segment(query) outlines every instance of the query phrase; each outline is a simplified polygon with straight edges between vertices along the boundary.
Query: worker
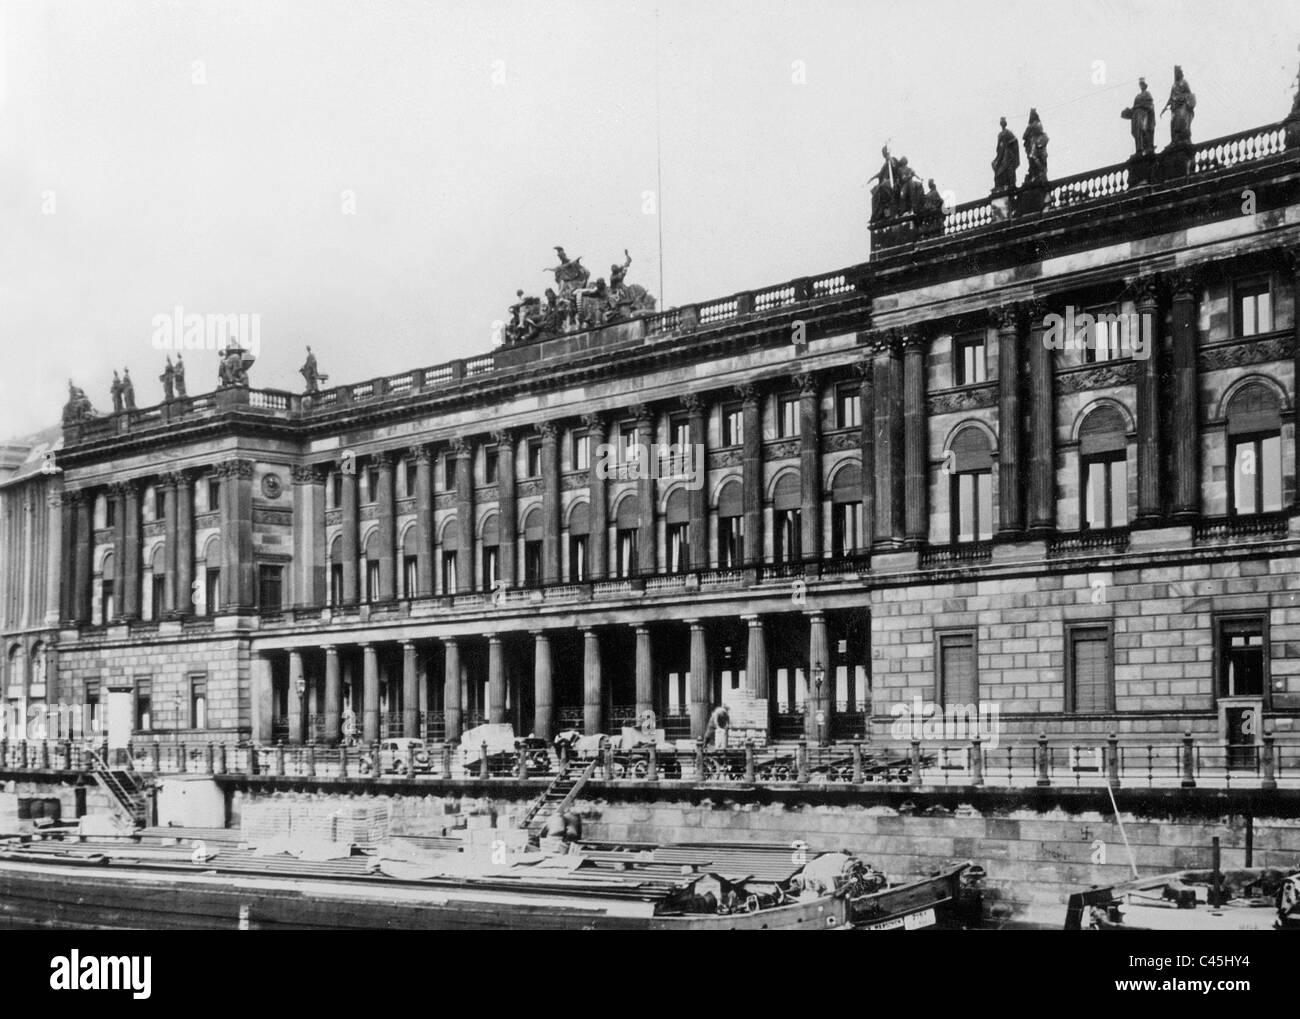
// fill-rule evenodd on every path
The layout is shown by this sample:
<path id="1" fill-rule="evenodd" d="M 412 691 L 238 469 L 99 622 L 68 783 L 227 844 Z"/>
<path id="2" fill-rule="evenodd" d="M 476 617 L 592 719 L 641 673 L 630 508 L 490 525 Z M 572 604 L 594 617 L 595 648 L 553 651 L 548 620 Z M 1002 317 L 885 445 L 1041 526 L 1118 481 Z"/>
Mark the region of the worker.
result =
<path id="1" fill-rule="evenodd" d="M 727 731 L 729 724 L 729 709 L 725 704 L 714 709 L 708 721 L 703 740 L 705 747 L 711 746 L 717 749 L 727 749 Z"/>

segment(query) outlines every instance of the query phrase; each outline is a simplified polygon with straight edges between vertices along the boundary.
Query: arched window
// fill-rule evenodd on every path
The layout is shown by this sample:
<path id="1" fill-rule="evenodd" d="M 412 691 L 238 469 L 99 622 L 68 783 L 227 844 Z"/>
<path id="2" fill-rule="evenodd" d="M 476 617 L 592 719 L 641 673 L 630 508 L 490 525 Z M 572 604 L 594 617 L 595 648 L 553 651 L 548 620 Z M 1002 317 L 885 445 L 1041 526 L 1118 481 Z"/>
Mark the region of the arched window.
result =
<path id="1" fill-rule="evenodd" d="M 1229 511 L 1233 516 L 1276 511 L 1282 508 L 1281 427 L 1279 400 L 1273 389 L 1260 381 L 1245 384 L 1232 398 L 1227 409 L 1227 437 L 1230 468 L 1228 500 Z"/>
<path id="2" fill-rule="evenodd" d="M 365 541 L 363 551 L 365 587 L 364 597 L 367 602 L 373 602 L 379 599 L 379 574 L 380 570 L 379 557 L 380 543 L 378 527 L 370 532 Z"/>
<path id="3" fill-rule="evenodd" d="M 156 620 L 160 619 L 164 606 L 166 583 L 166 554 L 165 546 L 161 544 L 156 547 L 151 560 L 151 572 L 149 618 Z"/>
<path id="4" fill-rule="evenodd" d="M 341 605 L 343 601 L 343 572 L 341 535 L 336 535 L 329 545 L 329 604 L 333 607 Z"/>
<path id="5" fill-rule="evenodd" d="M 678 487 L 670 493 L 665 508 L 665 518 L 668 560 L 667 565 L 669 572 L 678 573 L 687 571 L 691 564 L 690 534 L 689 523 L 690 518 L 688 493 L 684 487 Z"/>
<path id="6" fill-rule="evenodd" d="M 637 571 L 638 549 L 638 532 L 640 521 L 640 512 L 638 498 L 633 495 L 626 495 L 619 504 L 615 515 L 617 539 L 616 573 L 619 578 L 633 577 Z"/>
<path id="7" fill-rule="evenodd" d="M 993 531 L 991 444 L 986 433 L 978 427 L 969 426 L 962 429 L 953 439 L 945 458 L 949 480 L 951 541 L 955 543 L 991 540 Z"/>
<path id="8" fill-rule="evenodd" d="M 862 548 L 862 483 L 860 466 L 854 462 L 843 465 L 835 474 L 831 485 L 832 507 L 832 554 L 838 556 L 855 553 Z"/>
<path id="9" fill-rule="evenodd" d="M 570 583 L 579 583 L 588 579 L 587 557 L 589 548 L 590 516 L 588 502 L 575 504 L 570 512 L 568 524 L 569 537 L 568 542 L 568 579 Z"/>
<path id="10" fill-rule="evenodd" d="M 802 558 L 801 535 L 802 524 L 801 519 L 802 500 L 800 475 L 793 470 L 783 475 L 777 482 L 773 492 L 773 557 L 777 564 L 799 562 Z"/>
<path id="11" fill-rule="evenodd" d="M 1125 417 L 1116 406 L 1103 404 L 1089 413 L 1080 427 L 1079 438 L 1081 511 L 1080 516 L 1080 529 L 1100 529 L 1128 526 L 1127 442 Z"/>
<path id="12" fill-rule="evenodd" d="M 457 519 L 453 516 L 445 524 L 441 533 L 441 571 L 442 591 L 443 595 L 453 595 L 457 589 L 457 579 L 458 537 L 459 527 Z"/>
<path id="13" fill-rule="evenodd" d="M 418 596 L 418 565 L 419 559 L 418 536 L 418 528 L 410 525 L 403 534 L 402 543 L 402 561 L 403 597 L 409 599 Z"/>
<path id="14" fill-rule="evenodd" d="M 524 543 L 524 582 L 526 586 L 534 587 L 540 585 L 542 580 L 543 534 L 543 515 L 539 506 L 533 506 L 525 515 L 523 522 Z"/>
<path id="15" fill-rule="evenodd" d="M 718 494 L 717 503 L 718 533 L 718 564 L 721 569 L 735 569 L 741 566 L 744 556 L 744 515 L 742 482 L 733 479 L 726 482 Z"/>

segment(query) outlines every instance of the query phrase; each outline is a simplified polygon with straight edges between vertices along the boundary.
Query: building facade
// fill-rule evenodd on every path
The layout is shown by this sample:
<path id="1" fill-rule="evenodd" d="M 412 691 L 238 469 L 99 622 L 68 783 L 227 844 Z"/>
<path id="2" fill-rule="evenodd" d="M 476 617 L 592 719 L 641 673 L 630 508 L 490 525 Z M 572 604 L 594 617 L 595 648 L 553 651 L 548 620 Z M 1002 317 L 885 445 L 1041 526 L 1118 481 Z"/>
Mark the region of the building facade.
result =
<path id="1" fill-rule="evenodd" d="M 29 540 L 50 549 L 56 585 L 24 587 L 23 654 L 54 642 L 47 693 L 74 705 L 116 694 L 115 717 L 138 738 L 335 741 L 350 718 L 364 740 L 391 733 L 453 739 L 477 721 L 512 722 L 518 732 L 611 731 L 652 711 L 670 736 L 700 736 L 715 705 L 729 704 L 747 732 L 770 739 L 889 739 L 896 704 L 998 705 L 1004 737 L 1173 739 L 1185 731 L 1232 743 L 1300 737 L 1300 540 L 1294 411 L 1300 271 L 1300 158 L 1276 125 L 1195 146 L 1182 166 L 1120 165 L 1055 183 L 1030 207 L 994 197 L 946 212 L 940 230 L 879 229 L 869 262 L 845 270 L 504 347 L 478 357 L 304 395 L 239 386 L 66 425 L 56 485 L 62 496 Z"/>

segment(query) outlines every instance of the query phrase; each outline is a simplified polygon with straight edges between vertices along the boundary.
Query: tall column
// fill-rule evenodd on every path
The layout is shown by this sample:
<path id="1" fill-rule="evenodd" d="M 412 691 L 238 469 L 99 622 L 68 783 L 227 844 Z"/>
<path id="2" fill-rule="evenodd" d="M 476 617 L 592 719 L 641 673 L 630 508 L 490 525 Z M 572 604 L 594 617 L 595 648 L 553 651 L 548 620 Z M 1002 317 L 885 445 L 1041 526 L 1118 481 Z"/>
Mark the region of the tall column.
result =
<path id="1" fill-rule="evenodd" d="M 543 540 L 542 573 L 543 584 L 550 585 L 559 584 L 561 577 L 561 490 L 560 461 L 558 443 L 560 431 L 554 422 L 548 421 L 537 425 L 541 438 Z"/>
<path id="2" fill-rule="evenodd" d="M 220 488 L 222 549 L 222 610 L 228 612 L 247 612 L 256 606 L 255 564 L 253 557 L 252 526 L 252 480 L 255 466 L 251 460 L 234 459 L 219 466 L 223 467 Z"/>
<path id="3" fill-rule="evenodd" d="M 1163 513 L 1162 494 L 1163 453 L 1161 448 L 1160 371 L 1161 360 L 1159 290 L 1155 276 L 1146 276 L 1136 281 L 1137 300 L 1135 304 L 1141 341 L 1147 357 L 1141 362 L 1136 394 L 1138 442 L 1137 456 L 1138 508 L 1136 522 L 1150 524 L 1158 521 Z"/>
<path id="4" fill-rule="evenodd" d="M 1055 412 L 1053 351 L 1044 344 L 1042 317 L 1035 306 L 1031 312 L 1027 361 L 1030 378 L 1030 465 L 1028 515 L 1030 529 L 1039 534 L 1054 530 L 1056 522 L 1055 441 Z"/>
<path id="5" fill-rule="evenodd" d="M 64 523 L 63 500 L 61 490 L 48 492 L 46 500 L 46 546 L 45 601 L 44 624 L 48 627 L 56 626 L 63 617 L 61 609 L 62 573 L 65 557 L 63 553 L 64 541 Z M 53 684 L 53 677 L 49 677 L 46 683 Z M 49 700 L 55 699 L 51 692 Z"/>
<path id="6" fill-rule="evenodd" d="M 326 644 L 323 649 L 325 654 L 324 728 L 326 741 L 330 744 L 336 743 L 340 738 L 342 690 L 338 647 Z"/>
<path id="7" fill-rule="evenodd" d="M 363 740 L 368 744 L 379 738 L 379 708 L 380 698 L 377 650 L 373 644 L 367 643 L 362 645 L 363 655 Z"/>
<path id="8" fill-rule="evenodd" d="M 502 723 L 506 722 L 506 687 L 502 641 L 499 634 L 491 633 L 486 635 L 488 642 L 488 722 L 493 723 Z"/>
<path id="9" fill-rule="evenodd" d="M 513 588 L 517 582 L 516 555 L 518 515 L 517 511 L 515 441 L 513 431 L 502 429 L 493 434 L 497 447 L 498 535 L 498 578 L 505 588 Z"/>
<path id="10" fill-rule="evenodd" d="M 175 473 L 169 473 L 162 476 L 158 482 L 163 487 L 164 507 L 164 544 L 165 570 L 163 602 L 159 608 L 162 615 L 172 615 L 176 613 L 179 600 L 178 581 L 178 566 L 180 558 L 177 495 L 179 476 Z"/>
<path id="11" fill-rule="evenodd" d="M 342 560 L 342 604 L 351 606 L 359 603 L 360 598 L 359 575 L 359 543 L 358 484 L 355 456 L 349 455 L 339 462 L 341 481 L 341 520 L 340 553 Z"/>
<path id="12" fill-rule="evenodd" d="M 735 388 L 742 401 L 742 490 L 744 513 L 744 562 L 752 564 L 762 563 L 764 556 L 763 476 L 762 395 L 755 384 L 745 383 Z"/>
<path id="13" fill-rule="evenodd" d="M 801 522 L 801 540 L 803 556 L 810 559 L 820 559 L 822 550 L 822 504 L 823 494 L 821 460 L 821 431 L 820 386 L 815 373 L 807 372 L 794 376 L 800 395 Z"/>
<path id="14" fill-rule="evenodd" d="M 76 512 L 75 541 L 75 578 L 72 604 L 74 611 L 74 621 L 79 625 L 88 625 L 92 619 L 93 549 L 94 492 L 82 490 L 73 493 Z"/>
<path id="15" fill-rule="evenodd" d="M 78 524 L 77 516 L 79 505 L 83 499 L 82 493 L 74 490 L 64 490 L 62 497 L 62 547 L 59 559 L 60 569 L 60 618 L 71 625 L 77 614 L 76 604 L 77 581 L 76 560 L 77 528 Z"/>
<path id="16" fill-rule="evenodd" d="M 648 627 L 638 626 L 635 630 L 635 710 L 638 721 L 648 711 L 653 711 L 653 653 L 651 633 Z"/>
<path id="17" fill-rule="evenodd" d="M 416 574 L 417 594 L 421 597 L 430 597 L 434 592 L 434 576 L 435 566 L 433 556 L 434 528 L 433 524 L 434 502 L 432 483 L 432 453 L 427 445 L 420 444 L 409 447 L 408 454 L 416 464 L 416 479 L 415 489 L 417 561 Z"/>
<path id="18" fill-rule="evenodd" d="M 316 607 L 325 604 L 325 569 L 323 557 L 325 550 L 324 474 L 319 468 L 312 466 L 294 466 L 291 472 L 293 484 L 293 542 L 295 562 L 293 602 L 298 607 Z"/>
<path id="19" fill-rule="evenodd" d="M 475 575 L 475 551 L 476 543 L 474 511 L 473 447 L 466 441 L 459 437 L 453 440 L 449 455 L 456 457 L 455 479 L 458 537 L 457 566 L 457 593 L 469 593 L 474 591 Z"/>
<path id="20" fill-rule="evenodd" d="M 1282 261 L 1290 276 L 1293 299 L 1293 308 L 1300 309 L 1300 246 L 1293 245 L 1281 251 Z M 1294 379 L 1300 379 L 1300 314 L 1293 313 L 1293 344 L 1294 350 L 1293 361 Z M 1300 479 L 1300 441 L 1293 444 L 1295 459 L 1296 477 Z M 1300 485 L 1295 485 L 1294 504 L 1300 508 Z"/>
<path id="21" fill-rule="evenodd" d="M 133 480 L 125 483 L 125 517 L 123 530 L 124 540 L 124 559 L 119 560 L 119 575 L 124 574 L 124 600 L 119 612 L 124 619 L 139 620 L 141 613 L 142 537 L 141 532 L 140 481 Z"/>
<path id="22" fill-rule="evenodd" d="M 112 503 L 114 516 L 113 547 L 115 571 L 113 581 L 114 620 L 122 617 L 125 605 L 126 546 L 125 541 L 126 512 L 125 511 L 127 482 L 118 482 L 111 485 L 108 497 Z M 103 621 L 109 622 L 107 615 Z"/>
<path id="23" fill-rule="evenodd" d="M 655 472 L 651 464 L 651 450 L 656 441 L 656 416 L 646 404 L 638 404 L 631 408 L 637 419 L 636 423 L 640 474 L 638 486 L 638 502 L 640 513 L 638 536 L 638 571 L 643 577 L 657 573 L 657 535 L 656 512 L 657 496 Z"/>
<path id="24" fill-rule="evenodd" d="M 829 738 L 832 715 L 833 678 L 831 674 L 828 639 L 826 621 L 822 612 L 816 611 L 809 614 L 809 658 L 807 675 L 809 684 L 809 710 L 805 712 L 806 729 L 808 740 L 825 740 Z M 824 679 L 819 689 L 815 683 L 818 664 L 822 667 Z M 817 717 L 820 712 L 823 722 L 818 726 Z"/>
<path id="25" fill-rule="evenodd" d="M 928 474 L 928 450 L 925 373 L 925 352 L 927 337 L 923 331 L 911 331 L 905 339 L 904 368 L 905 480 L 905 536 L 909 543 L 924 543 L 928 536 L 929 517 L 928 512 L 929 479 Z"/>
<path id="26" fill-rule="evenodd" d="M 413 738 L 419 736 L 419 677 L 417 665 L 417 649 L 413 640 L 402 641 L 403 659 L 403 737 Z"/>
<path id="27" fill-rule="evenodd" d="M 586 629 L 584 633 L 584 733 L 589 735 L 601 732 L 603 699 L 602 672 L 600 646 L 598 632 L 593 629 Z"/>
<path id="28" fill-rule="evenodd" d="M 299 694 L 300 684 L 305 684 L 303 654 L 301 650 L 294 649 L 289 652 L 288 699 L 288 743 L 299 744 L 303 742 L 304 721 L 306 694 Z"/>
<path id="29" fill-rule="evenodd" d="M 609 573 L 607 480 L 603 472 L 606 459 L 602 454 L 602 447 L 606 446 L 608 424 L 602 415 L 592 414 L 584 417 L 583 422 L 587 429 L 589 449 L 589 472 L 588 476 L 589 516 L 588 556 L 589 574 L 593 579 L 604 579 Z"/>
<path id="30" fill-rule="evenodd" d="M 893 547 L 900 545 L 904 536 L 904 442 L 903 375 L 900 357 L 902 336 L 895 330 L 882 330 L 875 336 L 873 366 L 876 509 L 875 539 L 877 543 Z"/>
<path id="31" fill-rule="evenodd" d="M 1011 304 L 993 310 L 991 316 L 998 333 L 998 441 L 999 445 L 998 476 L 999 532 L 1005 534 L 1019 533 L 1024 530 L 1024 519 L 1021 462 L 1022 458 L 1020 389 L 1021 383 L 1022 346 L 1021 339 L 1024 326 L 1023 310 L 1019 305 Z"/>
<path id="32" fill-rule="evenodd" d="M 876 519 L 875 452 L 874 433 L 874 394 L 872 361 L 868 358 L 855 364 L 854 368 L 859 377 L 860 425 L 862 520 L 862 548 L 869 549 L 874 545 Z"/>
<path id="33" fill-rule="evenodd" d="M 682 463 L 690 472 L 688 488 L 690 566 L 695 569 L 707 569 L 710 559 L 707 481 L 708 476 L 706 410 L 705 403 L 697 393 L 688 393 L 681 398 L 686 411 L 691 449 L 677 451 Z"/>
<path id="34" fill-rule="evenodd" d="M 176 475 L 176 530 L 175 595 L 174 610 L 181 615 L 190 615 L 193 611 L 194 553 L 193 498 L 193 475 L 188 471 L 178 471 Z"/>
<path id="35" fill-rule="evenodd" d="M 390 602 L 396 599 L 396 547 L 394 481 L 395 454 L 385 451 L 376 455 L 377 477 L 376 509 L 378 552 L 378 602 Z"/>
<path id="36" fill-rule="evenodd" d="M 687 620 L 690 627 L 690 701 L 691 737 L 698 740 L 703 738 L 710 712 L 711 682 L 707 637 L 703 622 L 698 619 Z"/>
<path id="37" fill-rule="evenodd" d="M 748 615 L 741 617 L 748 623 L 748 636 L 746 666 L 746 688 L 751 697 L 758 699 L 767 699 L 769 695 L 769 671 L 764 627 L 761 615 Z"/>
<path id="38" fill-rule="evenodd" d="M 459 740 L 462 730 L 462 695 L 460 657 L 458 639 L 453 637 L 444 639 L 445 654 L 444 659 L 444 696 L 445 740 Z"/>
<path id="39" fill-rule="evenodd" d="M 268 656 L 261 654 L 255 654 L 250 657 L 250 714 L 252 739 L 258 744 L 270 744 L 273 739 L 273 699 L 271 662 Z"/>
<path id="40" fill-rule="evenodd" d="M 1197 280 L 1193 272 L 1183 272 L 1174 279 L 1171 320 L 1174 385 L 1174 398 L 1172 402 L 1172 419 L 1174 483 L 1174 515 L 1178 520 L 1197 517 L 1201 510 L 1200 486 L 1199 423 L 1196 360 L 1197 324 Z"/>
<path id="41" fill-rule="evenodd" d="M 538 738 L 549 741 L 552 736 L 554 714 L 552 668 L 551 650 L 548 635 L 543 631 L 535 631 L 534 636 L 534 698 L 535 708 L 534 731 Z"/>

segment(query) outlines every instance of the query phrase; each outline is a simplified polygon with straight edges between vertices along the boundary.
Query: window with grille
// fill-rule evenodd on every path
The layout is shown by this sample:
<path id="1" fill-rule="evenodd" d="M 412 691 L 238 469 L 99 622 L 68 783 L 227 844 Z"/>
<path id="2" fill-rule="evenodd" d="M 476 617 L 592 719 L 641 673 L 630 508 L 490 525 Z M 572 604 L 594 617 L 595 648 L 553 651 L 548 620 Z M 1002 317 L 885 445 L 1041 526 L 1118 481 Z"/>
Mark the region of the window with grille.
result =
<path id="1" fill-rule="evenodd" d="M 938 701 L 945 706 L 979 705 L 979 696 L 975 646 L 975 635 L 973 631 L 945 632 L 937 635 L 940 686 Z"/>
<path id="2" fill-rule="evenodd" d="M 1067 681 L 1069 709 L 1078 713 L 1099 713 L 1113 710 L 1114 696 L 1113 673 L 1113 658 L 1111 650 L 1111 634 L 1109 626 L 1076 626 L 1067 628 L 1068 657 L 1067 664 Z"/>
<path id="3" fill-rule="evenodd" d="M 1219 619 L 1217 632 L 1218 652 L 1218 692 L 1220 697 L 1259 696 L 1265 694 L 1267 687 L 1266 679 L 1268 655 L 1266 619 L 1262 616 L 1244 616 Z"/>
<path id="4" fill-rule="evenodd" d="M 282 588 L 283 568 L 278 565 L 261 564 L 258 569 L 259 608 L 263 612 L 280 612 L 282 605 Z"/>

